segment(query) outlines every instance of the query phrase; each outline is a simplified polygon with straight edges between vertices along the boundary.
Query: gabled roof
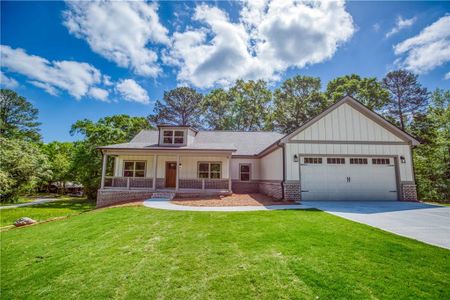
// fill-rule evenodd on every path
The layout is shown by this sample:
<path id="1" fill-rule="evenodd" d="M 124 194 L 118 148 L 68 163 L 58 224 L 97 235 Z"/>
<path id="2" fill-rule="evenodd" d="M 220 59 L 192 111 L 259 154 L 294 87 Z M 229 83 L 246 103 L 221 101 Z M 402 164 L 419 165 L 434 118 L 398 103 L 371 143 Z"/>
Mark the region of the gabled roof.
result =
<path id="1" fill-rule="evenodd" d="M 331 112 L 339 107 L 344 104 L 348 104 L 361 113 L 381 126 L 395 135 L 401 139 L 414 145 L 420 144 L 419 141 L 409 134 L 388 121 L 384 118 L 378 114 L 374 112 L 358 101 L 350 96 L 346 96 L 329 107 L 321 113 L 315 117 L 311 119 L 298 128 L 298 129 L 282 138 L 279 143 L 285 143 L 291 140 L 295 136 L 306 129 L 319 120 Z"/>

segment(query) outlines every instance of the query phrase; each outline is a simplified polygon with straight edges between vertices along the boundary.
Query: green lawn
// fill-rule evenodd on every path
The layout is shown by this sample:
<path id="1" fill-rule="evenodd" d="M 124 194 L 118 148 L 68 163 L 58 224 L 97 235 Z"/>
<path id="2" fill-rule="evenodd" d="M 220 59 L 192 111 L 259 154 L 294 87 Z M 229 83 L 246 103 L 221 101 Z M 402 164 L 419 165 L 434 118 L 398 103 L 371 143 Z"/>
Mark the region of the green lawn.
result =
<path id="1" fill-rule="evenodd" d="M 62 200 L 65 199 L 69 199 L 74 198 L 64 195 L 63 195 L 52 193 L 39 193 L 39 194 L 24 196 L 20 196 L 17 200 L 16 202 L 0 202 L 0 206 L 11 206 L 11 205 L 27 203 L 35 201 L 40 198 L 57 198 Z"/>
<path id="2" fill-rule="evenodd" d="M 143 207 L 122 207 L 97 210 L 59 221 L 46 223 L 1 233 L 1 279 L 2 299 L 94 299 L 283 299 L 450 299 L 450 251 L 391 234 L 318 211 L 272 211 L 231 213 L 217 212 L 182 212 L 155 210 Z"/>
<path id="3" fill-rule="evenodd" d="M 58 217 L 74 215 L 93 209 L 95 206 L 95 202 L 88 201 L 84 198 L 63 198 L 66 200 L 59 200 L 54 202 L 50 202 L 42 204 L 24 207 L 4 209 L 0 210 L 0 227 L 13 224 L 14 221 L 22 217 L 29 217 L 37 221 L 43 221 Z"/>

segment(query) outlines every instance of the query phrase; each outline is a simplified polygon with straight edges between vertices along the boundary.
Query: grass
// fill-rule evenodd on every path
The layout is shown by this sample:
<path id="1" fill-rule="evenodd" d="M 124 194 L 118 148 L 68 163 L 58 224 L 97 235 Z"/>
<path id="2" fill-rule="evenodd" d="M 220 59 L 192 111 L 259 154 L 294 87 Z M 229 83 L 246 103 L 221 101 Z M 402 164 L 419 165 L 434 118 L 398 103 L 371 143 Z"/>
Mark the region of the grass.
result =
<path id="1" fill-rule="evenodd" d="M 5 209 L 0 210 L 0 226 L 12 225 L 14 221 L 22 217 L 28 217 L 38 221 L 45 221 L 54 218 L 75 215 L 92 209 L 95 207 L 95 203 L 88 201 L 84 198 L 63 198 L 66 200 L 60 200 L 31 206 Z"/>
<path id="2" fill-rule="evenodd" d="M 441 202 L 425 201 L 425 203 L 430 204 L 444 206 L 450 206 L 450 203 Z"/>
<path id="3" fill-rule="evenodd" d="M 226 213 L 222 212 L 183 212 L 156 210 L 143 207 L 130 206 L 95 210 L 75 217 L 1 233 L 1 269 L 2 299 L 42 298 L 53 299 L 280 299 L 450 299 L 450 251 L 425 244 L 317 211 L 271 211 Z"/>
<path id="4" fill-rule="evenodd" d="M 11 205 L 27 203 L 35 201 L 39 198 L 57 198 L 62 200 L 65 199 L 71 199 L 72 197 L 64 195 L 53 193 L 38 193 L 40 194 L 28 195 L 21 196 L 14 202 L 0 202 L 0 206 L 11 206 Z"/>

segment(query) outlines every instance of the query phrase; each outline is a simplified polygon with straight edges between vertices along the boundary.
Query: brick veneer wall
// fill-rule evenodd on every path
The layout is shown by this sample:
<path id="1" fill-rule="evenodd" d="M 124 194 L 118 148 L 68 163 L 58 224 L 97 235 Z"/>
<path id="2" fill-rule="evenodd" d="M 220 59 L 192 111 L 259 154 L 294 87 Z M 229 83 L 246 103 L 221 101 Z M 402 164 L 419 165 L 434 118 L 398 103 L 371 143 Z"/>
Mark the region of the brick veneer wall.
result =
<path id="1" fill-rule="evenodd" d="M 402 182 L 401 187 L 401 200 L 404 201 L 418 201 L 417 194 L 416 185 L 414 184 L 403 184 Z"/>
<path id="2" fill-rule="evenodd" d="M 283 184 L 284 190 L 284 200 L 293 201 L 301 201 L 301 196 L 300 183 L 298 182 L 286 182 Z"/>
<path id="3" fill-rule="evenodd" d="M 148 199 L 152 196 L 153 192 L 145 191 L 106 191 L 98 190 L 97 194 L 97 198 L 96 207 L 102 207 L 118 203 L 130 201 L 136 201 Z"/>
<path id="4" fill-rule="evenodd" d="M 256 193 L 260 192 L 259 187 L 259 182 L 255 181 L 250 181 L 246 182 L 240 181 L 232 181 L 232 191 L 235 193 Z"/>
<path id="5" fill-rule="evenodd" d="M 269 181 L 263 181 L 259 182 L 258 187 L 260 193 L 265 194 L 280 200 L 283 198 L 282 188 L 281 181 L 277 182 Z"/>

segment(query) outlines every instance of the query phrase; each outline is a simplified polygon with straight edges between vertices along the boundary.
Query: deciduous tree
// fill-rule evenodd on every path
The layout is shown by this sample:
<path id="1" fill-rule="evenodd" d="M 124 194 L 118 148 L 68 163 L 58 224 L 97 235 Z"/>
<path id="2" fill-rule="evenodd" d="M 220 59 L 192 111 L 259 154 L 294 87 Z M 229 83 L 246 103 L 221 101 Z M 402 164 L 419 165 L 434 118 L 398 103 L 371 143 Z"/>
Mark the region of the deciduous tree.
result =
<path id="1" fill-rule="evenodd" d="M 7 138 L 23 139 L 36 142 L 40 140 L 40 136 L 38 127 L 41 123 L 37 122 L 38 114 L 38 110 L 27 100 L 12 90 L 6 89 L 0 89 L 0 136 Z"/>
<path id="2" fill-rule="evenodd" d="M 373 110 L 380 110 L 389 100 L 389 93 L 384 89 L 379 81 L 375 77 L 363 78 L 355 74 L 351 74 L 334 79 L 327 84 L 326 97 L 333 102 L 337 102 L 345 96 L 348 95 L 353 97 L 368 107 Z"/>
<path id="3" fill-rule="evenodd" d="M 325 97 L 321 91 L 321 83 L 319 78 L 303 76 L 297 76 L 283 82 L 281 86 L 275 90 L 274 97 L 274 111 L 272 115 L 272 118 L 275 129 L 285 133 L 290 133 L 299 127 L 305 122 L 325 109 L 328 103 Z"/>

